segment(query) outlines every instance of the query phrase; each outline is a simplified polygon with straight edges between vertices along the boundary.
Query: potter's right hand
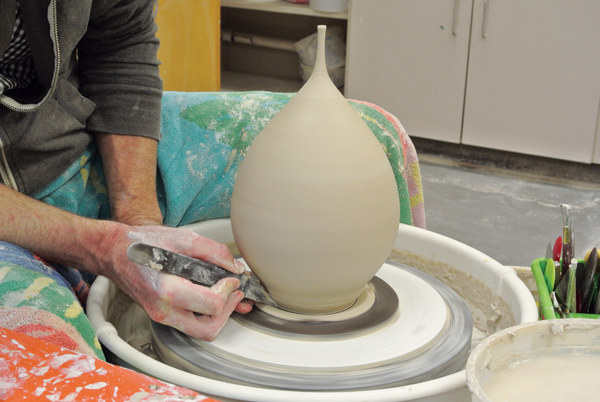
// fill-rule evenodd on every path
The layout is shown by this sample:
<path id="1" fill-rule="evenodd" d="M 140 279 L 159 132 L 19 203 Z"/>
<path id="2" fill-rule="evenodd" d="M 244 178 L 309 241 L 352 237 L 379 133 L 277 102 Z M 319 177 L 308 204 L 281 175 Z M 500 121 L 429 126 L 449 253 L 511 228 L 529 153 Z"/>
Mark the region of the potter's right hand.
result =
<path id="1" fill-rule="evenodd" d="M 142 242 L 213 263 L 238 274 L 246 270 L 242 262 L 236 261 L 226 246 L 187 230 L 170 228 L 162 226 L 131 227 L 116 235 L 109 255 L 111 270 L 107 276 L 122 290 L 143 307 L 153 320 L 173 327 L 191 336 L 210 341 L 217 336 L 233 311 L 247 314 L 252 308 L 252 304 L 243 300 L 244 294 L 238 290 L 239 280 L 235 278 L 225 278 L 210 288 L 197 285 L 185 279 L 150 269 L 129 261 L 126 254 L 128 246 L 134 242 Z"/>

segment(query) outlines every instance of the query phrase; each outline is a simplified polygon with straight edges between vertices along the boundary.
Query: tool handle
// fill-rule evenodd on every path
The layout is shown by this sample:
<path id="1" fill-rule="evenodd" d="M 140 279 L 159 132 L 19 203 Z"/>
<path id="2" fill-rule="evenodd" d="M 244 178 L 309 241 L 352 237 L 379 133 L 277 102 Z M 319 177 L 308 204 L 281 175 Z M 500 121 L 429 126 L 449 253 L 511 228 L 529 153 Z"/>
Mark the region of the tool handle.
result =
<path id="1" fill-rule="evenodd" d="M 243 291 L 246 298 L 276 307 L 276 303 L 268 293 L 261 285 L 259 279 L 248 271 L 242 274 L 236 274 L 221 267 L 206 261 L 197 259 L 164 249 L 146 244 L 136 242 L 131 244 L 128 248 L 127 253 L 128 258 L 133 262 L 165 273 L 182 277 L 196 284 L 210 287 L 214 285 L 222 279 L 230 277 L 238 279 L 240 283 L 239 290 Z"/>
<path id="2" fill-rule="evenodd" d="M 532 262 L 531 268 L 534 279 L 539 293 L 540 305 L 544 319 L 554 319 L 556 318 L 546 282 L 540 264 L 543 261 L 547 261 L 543 258 L 538 258 Z"/>
<path id="3" fill-rule="evenodd" d="M 207 286 L 212 286 L 222 279 L 229 277 L 233 277 L 241 279 L 241 275 L 235 274 L 223 268 L 211 263 L 202 260 L 192 259 L 173 253 L 164 254 L 166 265 L 170 267 L 170 271 L 169 273 L 186 278 L 195 283 Z"/>

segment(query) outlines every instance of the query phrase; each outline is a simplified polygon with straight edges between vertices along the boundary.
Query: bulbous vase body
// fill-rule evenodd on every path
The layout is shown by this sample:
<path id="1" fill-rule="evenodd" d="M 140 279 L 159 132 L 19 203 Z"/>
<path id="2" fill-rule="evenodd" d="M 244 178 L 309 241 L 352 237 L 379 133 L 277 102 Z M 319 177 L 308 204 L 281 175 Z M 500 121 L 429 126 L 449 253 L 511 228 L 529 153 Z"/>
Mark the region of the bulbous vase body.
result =
<path id="1" fill-rule="evenodd" d="M 280 307 L 292 311 L 311 314 L 340 311 L 351 305 L 388 257 L 397 235 L 400 209 L 396 184 L 390 164 L 379 142 L 361 118 L 329 79 L 324 62 L 324 27 L 319 27 L 319 48 L 315 70 L 306 84 L 264 128 L 249 149 L 239 169 L 232 196 L 231 219 L 235 241 L 243 258 L 260 279 Z"/>

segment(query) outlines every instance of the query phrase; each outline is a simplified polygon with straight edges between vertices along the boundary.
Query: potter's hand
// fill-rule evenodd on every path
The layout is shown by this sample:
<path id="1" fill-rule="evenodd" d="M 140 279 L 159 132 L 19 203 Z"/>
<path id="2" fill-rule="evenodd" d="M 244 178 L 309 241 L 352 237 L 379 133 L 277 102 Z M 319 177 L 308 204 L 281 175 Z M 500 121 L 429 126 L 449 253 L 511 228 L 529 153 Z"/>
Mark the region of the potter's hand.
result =
<path id="1" fill-rule="evenodd" d="M 159 273 L 131 262 L 127 257 L 127 248 L 133 242 L 140 241 L 213 263 L 233 272 L 240 273 L 242 263 L 237 264 L 226 246 L 200 236 L 187 230 L 158 226 L 142 226 L 136 227 L 110 221 L 88 219 L 59 209 L 33 199 L 0 184 L 0 239 L 25 248 L 45 259 L 107 277 L 147 311 L 154 320 L 172 325 L 192 336 L 210 340 L 217 335 L 232 311 L 249 312 L 253 305 L 242 301 L 243 293 L 235 290 L 239 286 L 238 279 L 226 279 L 209 289 L 194 284 L 181 278 Z"/>
<path id="2" fill-rule="evenodd" d="M 242 273 L 245 268 L 241 262 L 235 260 L 226 246 L 183 229 L 176 229 L 159 226 L 145 226 L 141 227 L 131 227 L 114 247 L 115 254 L 114 274 L 111 278 L 121 289 L 146 310 L 150 317 L 157 322 L 172 326 L 191 336 L 210 341 L 216 337 L 233 311 L 247 314 L 252 308 L 251 302 L 243 301 L 244 293 L 238 290 L 239 280 L 235 278 L 225 278 L 210 288 L 197 285 L 185 279 L 172 275 L 162 273 L 129 261 L 126 255 L 127 247 L 133 242 L 141 242 L 171 250 L 195 258 L 201 259 L 220 266 L 234 273 Z"/>

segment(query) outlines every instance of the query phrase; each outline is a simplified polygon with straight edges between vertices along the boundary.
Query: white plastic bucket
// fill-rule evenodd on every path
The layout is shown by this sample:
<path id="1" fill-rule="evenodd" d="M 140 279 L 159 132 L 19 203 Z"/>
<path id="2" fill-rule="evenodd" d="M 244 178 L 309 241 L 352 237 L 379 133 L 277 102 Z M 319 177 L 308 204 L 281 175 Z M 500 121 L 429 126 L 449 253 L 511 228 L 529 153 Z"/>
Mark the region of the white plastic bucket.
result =
<path id="1" fill-rule="evenodd" d="M 600 321 L 589 319 L 558 319 L 552 320 L 533 322 L 512 327 L 498 332 L 483 340 L 471 353 L 466 366 L 467 383 L 472 395 L 472 402 L 495 402 L 508 400 L 516 402 L 526 401 L 531 402 L 545 401 L 549 399 L 564 400 L 575 400 L 581 402 L 598 400 L 597 371 L 590 368 L 600 366 Z M 560 393 L 567 394 L 566 399 L 561 398 Z M 586 381 L 586 376 L 592 377 L 592 381 Z M 593 366 L 583 365 L 594 362 Z"/>

